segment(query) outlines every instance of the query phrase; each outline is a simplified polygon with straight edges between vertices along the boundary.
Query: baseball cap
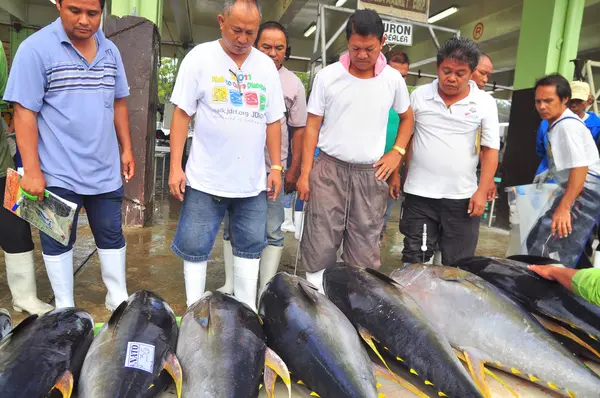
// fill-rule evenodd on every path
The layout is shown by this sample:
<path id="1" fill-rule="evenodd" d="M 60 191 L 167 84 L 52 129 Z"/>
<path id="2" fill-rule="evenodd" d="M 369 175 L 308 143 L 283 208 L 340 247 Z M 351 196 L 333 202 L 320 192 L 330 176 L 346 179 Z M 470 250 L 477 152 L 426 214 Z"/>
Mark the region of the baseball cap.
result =
<path id="1" fill-rule="evenodd" d="M 590 87 L 587 82 L 577 81 L 571 81 L 570 85 L 572 93 L 571 99 L 581 100 L 586 101 L 589 99 L 590 91 Z"/>

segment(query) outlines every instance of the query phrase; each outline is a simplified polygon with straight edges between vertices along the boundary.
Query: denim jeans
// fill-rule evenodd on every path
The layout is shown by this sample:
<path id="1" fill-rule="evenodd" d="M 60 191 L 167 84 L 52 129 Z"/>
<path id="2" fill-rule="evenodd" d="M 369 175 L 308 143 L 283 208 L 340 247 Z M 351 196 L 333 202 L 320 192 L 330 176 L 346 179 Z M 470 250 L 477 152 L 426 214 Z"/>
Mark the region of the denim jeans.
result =
<path id="1" fill-rule="evenodd" d="M 115 191 L 98 195 L 79 195 L 72 191 L 63 188 L 53 187 L 46 187 L 47 190 L 77 205 L 77 209 L 75 216 L 68 246 L 64 246 L 41 231 L 40 236 L 43 252 L 45 255 L 54 256 L 63 254 L 71 250 L 76 240 L 77 224 L 78 217 L 81 206 L 85 208 L 90 227 L 94 237 L 96 245 L 99 249 L 122 249 L 125 245 L 125 239 L 122 230 L 122 213 L 121 211 L 124 194 L 124 187 L 122 186 Z"/>
<path id="2" fill-rule="evenodd" d="M 221 224 L 226 213 L 231 215 L 230 233 L 233 253 L 236 257 L 251 259 L 258 259 L 266 245 L 266 225 L 265 221 L 267 212 L 266 192 L 262 192 L 257 196 L 245 198 L 225 198 L 212 195 L 193 189 L 187 185 L 176 233 L 171 248 L 174 253 L 185 261 L 200 262 L 208 260 Z"/>
<path id="3" fill-rule="evenodd" d="M 268 246 L 284 247 L 284 237 L 281 228 L 284 221 L 284 194 L 283 185 L 276 201 L 274 201 L 264 198 L 267 202 L 266 225 L 266 235 Z M 230 234 L 231 236 L 229 213 L 227 213 L 224 220 L 224 231 L 223 236 L 224 240 L 230 240 Z"/>

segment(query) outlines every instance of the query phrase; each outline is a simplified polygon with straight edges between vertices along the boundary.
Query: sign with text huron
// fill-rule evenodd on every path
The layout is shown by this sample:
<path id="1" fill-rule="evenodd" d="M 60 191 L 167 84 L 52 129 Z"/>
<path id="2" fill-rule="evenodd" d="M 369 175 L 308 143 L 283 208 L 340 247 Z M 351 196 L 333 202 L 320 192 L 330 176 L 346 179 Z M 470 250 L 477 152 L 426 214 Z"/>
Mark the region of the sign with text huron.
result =
<path id="1" fill-rule="evenodd" d="M 427 22 L 430 5 L 430 0 L 358 0 L 358 9 L 373 9 L 383 16 L 388 15 L 410 20 L 421 22 Z"/>
<path id="2" fill-rule="evenodd" d="M 384 26 L 386 39 L 386 43 L 391 44 L 395 44 L 408 46 L 412 46 L 413 29 L 413 25 L 393 21 L 389 21 L 383 20 Z"/>

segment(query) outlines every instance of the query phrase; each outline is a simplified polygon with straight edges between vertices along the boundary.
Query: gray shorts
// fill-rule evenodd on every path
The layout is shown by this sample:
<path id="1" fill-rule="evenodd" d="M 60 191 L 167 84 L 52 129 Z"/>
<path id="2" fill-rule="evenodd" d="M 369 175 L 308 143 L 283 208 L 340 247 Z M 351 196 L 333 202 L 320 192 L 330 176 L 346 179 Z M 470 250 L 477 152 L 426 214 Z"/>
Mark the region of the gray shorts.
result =
<path id="1" fill-rule="evenodd" d="M 383 226 L 389 189 L 386 181 L 378 181 L 375 176 L 376 170 L 371 164 L 353 164 L 341 161 L 321 151 L 315 160 L 315 164 L 310 176 L 310 200 L 306 203 L 305 224 L 301 244 L 301 259 L 304 269 L 309 272 L 316 272 L 336 264 L 336 253 L 343 239 L 343 253 L 342 258 L 346 263 L 367 268 L 379 268 L 381 264 L 380 258 L 379 237 Z"/>

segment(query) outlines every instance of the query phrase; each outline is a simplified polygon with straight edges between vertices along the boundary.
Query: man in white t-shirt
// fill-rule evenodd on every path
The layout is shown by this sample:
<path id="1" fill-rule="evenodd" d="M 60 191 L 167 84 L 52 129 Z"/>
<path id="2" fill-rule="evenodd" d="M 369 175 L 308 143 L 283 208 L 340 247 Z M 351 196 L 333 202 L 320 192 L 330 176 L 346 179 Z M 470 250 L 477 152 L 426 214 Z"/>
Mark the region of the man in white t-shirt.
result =
<path id="1" fill-rule="evenodd" d="M 552 74 L 537 81 L 535 98 L 537 110 L 541 118 L 548 121 L 549 128 L 545 144 L 548 155 L 549 177 L 554 179 L 564 192 L 556 199 L 547 213 L 539 219 L 527 238 L 528 254 L 555 258 L 568 267 L 576 267 L 583 248 L 595 224 L 600 216 L 600 159 L 596 145 L 588 128 L 580 118 L 567 107 L 571 96 L 571 88 L 569 82 L 560 74 Z"/>
<path id="2" fill-rule="evenodd" d="M 335 264 L 337 251 L 343 239 L 343 259 L 346 263 L 372 268 L 380 268 L 379 237 L 382 229 L 389 188 L 386 182 L 399 165 L 413 130 L 413 115 L 410 105 L 407 87 L 401 74 L 389 66 L 381 52 L 385 40 L 383 22 L 374 10 L 358 10 L 349 19 L 346 29 L 349 53 L 342 55 L 339 62 L 326 67 L 317 74 L 310 97 L 302 160 L 302 172 L 297 185 L 301 201 L 307 199 L 305 225 L 301 242 L 301 258 L 308 280 L 322 291 L 322 278 L 324 269 Z M 384 155 L 387 124 L 390 107 L 400 115 L 401 121 L 394 147 Z M 315 160 L 314 154 L 317 147 L 321 150 Z"/>
<path id="3" fill-rule="evenodd" d="M 282 25 L 274 21 L 266 21 L 260 27 L 255 47 L 272 59 L 279 72 L 286 108 L 286 116 L 281 119 L 281 152 L 282 164 L 286 164 L 293 150 L 294 155 L 291 167 L 285 174 L 286 185 L 292 185 L 294 191 L 296 182 L 300 173 L 301 147 L 307 115 L 306 110 L 306 95 L 304 85 L 296 75 L 283 66 L 283 62 L 288 58 L 290 50 L 287 31 Z M 284 246 L 284 237 L 282 233 L 282 225 L 284 221 L 284 193 L 283 188 L 276 200 L 268 202 L 267 221 L 267 245 L 261 254 L 259 278 L 259 292 L 277 272 Z M 230 225 L 227 216 L 224 231 L 224 256 L 226 275 L 226 284 L 218 290 L 230 294 L 233 288 L 232 275 L 233 266 L 232 261 L 233 256 L 229 230 Z M 271 170 L 271 162 L 268 153 L 265 153 L 267 175 Z M 292 149 L 289 148 L 289 134 L 292 139 Z"/>
<path id="4" fill-rule="evenodd" d="M 431 83 L 417 88 L 411 95 L 411 102 L 415 117 L 415 124 L 411 159 L 404 188 L 405 196 L 400 231 L 405 235 L 403 257 L 404 263 L 428 263 L 437 247 L 442 251 L 442 264 L 447 265 L 474 254 L 478 239 L 480 218 L 485 208 L 488 191 L 493 182 L 498 162 L 498 151 L 500 142 L 496 102 L 490 95 L 480 90 L 471 79 L 481 53 L 476 43 L 464 38 L 451 38 L 439 49 L 437 57 L 438 78 Z M 476 173 L 481 151 L 481 177 L 478 185 Z M 427 233 L 426 248 L 422 248 L 424 225 Z"/>
<path id="5" fill-rule="evenodd" d="M 175 254 L 183 258 L 187 305 L 192 305 L 204 292 L 207 262 L 221 223 L 226 212 L 231 216 L 231 241 L 233 249 L 233 294 L 241 301 L 255 309 L 260 254 L 266 245 L 266 232 L 267 196 L 274 201 L 280 193 L 282 181 L 280 120 L 284 115 L 285 108 L 278 72 L 270 58 L 252 47 L 257 35 L 260 21 L 260 9 L 257 1 L 227 0 L 222 14 L 218 18 L 223 38 L 196 46 L 182 61 L 171 99 L 175 107 L 171 129 L 171 167 L 169 182 L 171 193 L 183 203 L 176 233 L 171 247 Z M 184 174 L 181 165 L 181 158 L 189 123 L 195 114 L 194 138 Z M 264 150 L 265 142 L 272 162 L 272 172 L 266 176 Z"/>

